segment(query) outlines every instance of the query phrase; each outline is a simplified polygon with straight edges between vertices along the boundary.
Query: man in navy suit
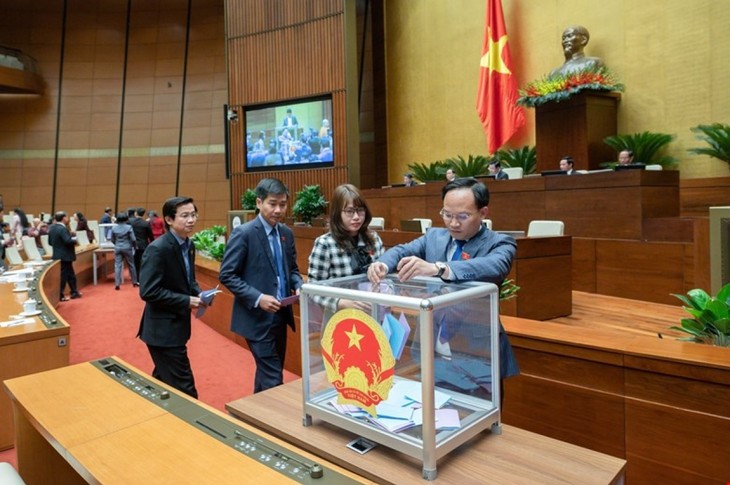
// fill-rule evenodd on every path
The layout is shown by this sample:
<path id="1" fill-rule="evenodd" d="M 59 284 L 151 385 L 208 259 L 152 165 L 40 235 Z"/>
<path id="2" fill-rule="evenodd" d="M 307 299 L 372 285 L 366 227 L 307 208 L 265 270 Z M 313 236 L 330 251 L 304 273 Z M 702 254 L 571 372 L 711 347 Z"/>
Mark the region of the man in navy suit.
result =
<path id="1" fill-rule="evenodd" d="M 485 185 L 472 178 L 459 178 L 446 184 L 442 190 L 443 208 L 440 213 L 447 228 L 430 228 L 426 234 L 411 242 L 393 247 L 368 268 L 368 278 L 376 284 L 390 272 L 397 271 L 400 281 L 406 281 L 416 276 L 438 277 L 447 282 L 483 281 L 493 283 L 499 287 L 509 272 L 516 252 L 516 242 L 512 237 L 494 232 L 483 226 L 482 222 L 488 215 L 489 192 Z M 500 367 L 501 379 L 520 373 L 506 333 L 500 324 L 499 342 L 500 346 Z M 448 341 L 436 342 L 436 350 L 445 355 L 448 350 Z"/>
<path id="2" fill-rule="evenodd" d="M 52 260 L 60 260 L 60 264 L 61 268 L 60 301 L 67 301 L 68 299 L 64 294 L 65 289 L 67 282 L 70 288 L 70 299 L 80 298 L 83 295 L 77 290 L 76 278 L 73 263 L 76 259 L 75 247 L 76 243 L 75 237 L 72 237 L 67 227 L 68 221 L 68 217 L 67 213 L 63 211 L 55 212 L 54 219 L 54 223 L 49 226 L 49 243 L 53 249 Z"/>
<path id="3" fill-rule="evenodd" d="M 193 232 L 198 215 L 193 199 L 188 197 L 172 197 L 165 202 L 162 209 L 163 218 L 167 230 L 165 234 L 152 242 L 145 251 L 141 262 L 140 285 L 140 296 L 146 303 L 137 336 L 146 343 L 155 366 L 152 375 L 163 382 L 195 398 L 198 396 L 187 351 L 187 343 L 191 335 L 191 309 L 196 308 L 201 304 L 200 296 L 201 290 L 195 278 L 195 248 L 189 237 Z"/>
<path id="4" fill-rule="evenodd" d="M 231 330 L 245 338 L 256 362 L 254 393 L 283 384 L 283 369 L 286 350 L 287 325 L 294 329 L 294 318 L 291 305 L 282 306 L 280 300 L 298 291 L 302 284 L 302 278 L 297 267 L 294 234 L 288 227 L 280 223 L 286 212 L 289 194 L 285 185 L 278 179 L 262 179 L 256 188 L 258 216 L 251 221 L 235 228 L 232 232 L 219 273 L 220 282 L 229 289 L 234 296 Z"/>

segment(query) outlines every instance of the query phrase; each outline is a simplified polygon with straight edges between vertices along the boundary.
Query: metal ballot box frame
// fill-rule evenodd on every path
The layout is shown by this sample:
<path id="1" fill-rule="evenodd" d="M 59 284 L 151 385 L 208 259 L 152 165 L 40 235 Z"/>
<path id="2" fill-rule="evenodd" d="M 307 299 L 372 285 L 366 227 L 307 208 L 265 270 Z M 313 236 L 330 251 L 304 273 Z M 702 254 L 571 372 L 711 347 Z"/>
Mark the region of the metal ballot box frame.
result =
<path id="1" fill-rule="evenodd" d="M 451 283 L 435 278 L 417 278 L 403 283 L 391 275 L 377 285 L 371 285 L 365 274 L 304 284 L 300 296 L 302 348 L 303 424 L 309 427 L 316 418 L 422 461 L 423 478 L 434 480 L 437 475 L 437 461 L 479 433 L 490 428 L 495 435 L 501 433 L 499 370 L 499 292 L 496 285 L 482 282 Z M 392 374 L 393 386 L 387 396 L 381 396 L 387 405 L 403 406 L 402 401 L 390 402 L 403 397 L 394 389 L 417 388 L 409 396 L 421 410 L 423 424 L 413 416 L 398 432 L 398 426 L 383 425 L 385 414 L 378 410 L 375 416 L 364 413 L 348 413 L 336 405 L 340 393 L 327 377 L 326 367 L 338 369 L 343 377 L 360 350 L 360 345 L 341 345 L 336 359 L 324 355 L 325 346 L 333 350 L 331 342 L 323 344 L 323 337 L 337 329 L 343 315 L 353 315 L 353 310 L 336 311 L 338 299 L 370 303 L 370 315 L 381 331 L 385 322 L 399 322 L 407 337 L 399 350 L 397 339 L 385 343 L 402 354 L 395 361 Z M 458 423 L 445 428 L 446 419 L 437 422 L 437 413 L 458 414 Z M 364 366 L 374 370 L 373 375 L 382 376 L 375 361 Z M 359 376 L 358 385 L 363 386 L 362 371 L 354 370 Z M 373 394 L 372 387 L 362 394 Z M 335 325 L 328 333 L 327 324 Z"/>

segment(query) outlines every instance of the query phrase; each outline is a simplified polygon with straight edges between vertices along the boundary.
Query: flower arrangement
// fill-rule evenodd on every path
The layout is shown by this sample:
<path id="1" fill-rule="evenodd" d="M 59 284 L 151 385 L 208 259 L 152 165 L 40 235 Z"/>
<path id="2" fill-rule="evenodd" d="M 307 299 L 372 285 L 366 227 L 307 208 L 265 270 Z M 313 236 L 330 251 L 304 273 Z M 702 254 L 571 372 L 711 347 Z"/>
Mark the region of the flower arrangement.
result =
<path id="1" fill-rule="evenodd" d="M 569 99 L 573 95 L 585 90 L 612 91 L 623 91 L 624 87 L 617 79 L 604 65 L 600 67 L 590 67 L 564 75 L 549 75 L 529 83 L 519 91 L 520 95 L 517 104 L 529 107 L 536 107 L 549 102 L 558 102 Z"/>

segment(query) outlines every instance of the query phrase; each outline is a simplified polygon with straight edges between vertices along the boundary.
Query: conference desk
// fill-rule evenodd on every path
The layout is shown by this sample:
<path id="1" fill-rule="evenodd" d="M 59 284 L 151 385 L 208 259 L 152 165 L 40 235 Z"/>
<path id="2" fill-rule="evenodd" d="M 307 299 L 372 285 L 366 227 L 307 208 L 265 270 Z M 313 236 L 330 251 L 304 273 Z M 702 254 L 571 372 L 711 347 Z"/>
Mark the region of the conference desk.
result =
<path id="1" fill-rule="evenodd" d="M 68 365 L 69 361 L 69 342 L 70 326 L 50 308 L 42 291 L 35 291 L 35 297 L 40 303 L 38 308 L 47 312 L 43 315 L 30 316 L 32 323 L 28 323 L 0 328 L 0 381 Z M 17 315 L 23 311 L 23 304 L 29 297 L 29 291 L 15 292 L 13 282 L 0 283 L 0 321 L 9 321 L 11 315 Z M 3 394 L 0 398 L 0 450 L 11 448 L 14 443 L 14 430 L 11 403 L 7 396 Z M 45 273 L 28 282 L 29 287 L 34 287 L 40 290 L 43 286 Z M 56 319 L 56 324 L 47 325 L 44 320 Z"/>
<path id="2" fill-rule="evenodd" d="M 231 418 L 156 381 L 116 358 L 107 358 L 104 362 L 110 361 L 143 377 L 145 384 L 139 392 L 127 386 L 127 373 L 122 379 L 89 362 L 4 381 L 5 390 L 12 398 L 16 422 L 17 462 L 20 475 L 27 485 L 55 483 L 66 484 L 88 483 L 121 484 L 176 484 L 291 483 L 302 474 L 302 469 L 315 462 L 324 468 L 323 478 L 306 480 L 302 483 L 338 484 L 343 483 L 370 483 L 356 475 Z M 244 442 L 257 444 L 253 451 L 240 445 Z"/>
<path id="3" fill-rule="evenodd" d="M 344 430 L 317 420 L 308 428 L 302 425 L 302 396 L 301 379 L 227 404 L 226 408 L 234 416 L 367 478 L 379 483 L 396 485 L 434 483 L 467 485 L 489 483 L 497 484 L 546 483 L 605 484 L 623 482 L 624 460 L 505 425 L 501 435 L 483 432 L 439 461 L 437 479 L 427 483 L 421 476 L 422 462 L 379 445 L 362 456 L 346 447 L 356 436 Z"/>

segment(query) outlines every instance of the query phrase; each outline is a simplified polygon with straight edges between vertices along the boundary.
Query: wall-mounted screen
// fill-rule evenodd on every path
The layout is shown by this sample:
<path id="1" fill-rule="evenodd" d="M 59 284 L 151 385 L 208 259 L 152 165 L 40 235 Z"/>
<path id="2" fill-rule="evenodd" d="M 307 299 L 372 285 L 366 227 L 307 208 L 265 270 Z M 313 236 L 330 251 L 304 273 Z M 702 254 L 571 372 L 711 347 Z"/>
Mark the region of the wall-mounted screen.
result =
<path id="1" fill-rule="evenodd" d="M 247 151 L 246 167 L 247 171 L 261 171 L 297 169 L 334 166 L 336 149 L 333 144 L 332 123 L 332 96 L 328 95 L 312 98 L 298 99 L 244 107 Z"/>

